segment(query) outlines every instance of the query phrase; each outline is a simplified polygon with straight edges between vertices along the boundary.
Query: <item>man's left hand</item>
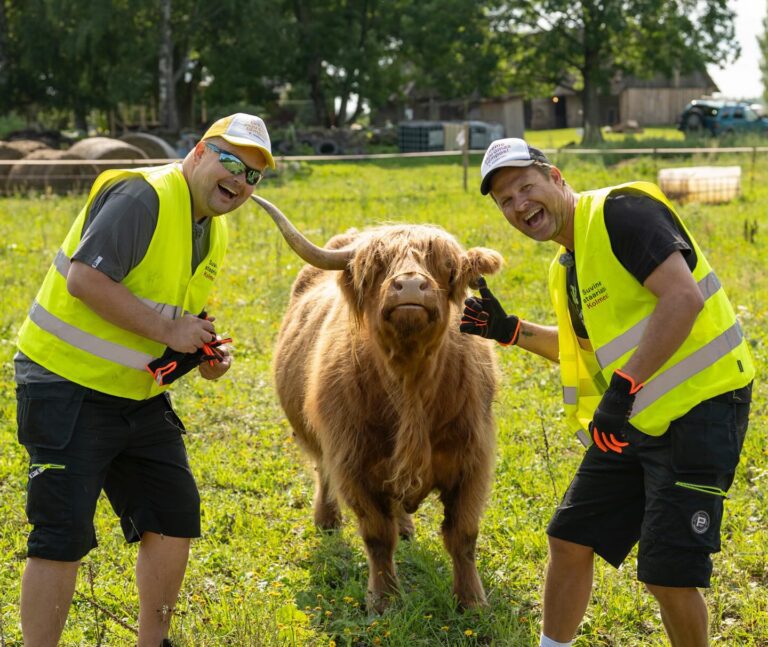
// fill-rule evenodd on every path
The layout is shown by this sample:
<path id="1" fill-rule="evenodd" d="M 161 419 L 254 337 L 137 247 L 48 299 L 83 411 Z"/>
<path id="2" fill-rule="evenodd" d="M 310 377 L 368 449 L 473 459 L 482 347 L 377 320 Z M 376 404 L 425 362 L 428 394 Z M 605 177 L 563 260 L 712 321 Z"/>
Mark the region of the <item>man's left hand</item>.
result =
<path id="1" fill-rule="evenodd" d="M 637 384 L 633 378 L 619 370 L 615 370 L 610 383 L 595 411 L 593 418 L 588 427 L 593 440 L 600 450 L 604 452 L 612 451 L 620 454 L 628 444 L 624 438 L 622 428 L 628 421 L 637 392 L 642 388 L 643 384 Z"/>
<path id="2" fill-rule="evenodd" d="M 232 357 L 226 342 L 232 340 L 219 340 L 217 345 L 214 347 L 217 353 L 216 357 L 209 360 L 205 360 L 200 364 L 198 369 L 200 374 L 204 379 L 213 380 L 217 379 L 224 375 L 231 367 Z"/>

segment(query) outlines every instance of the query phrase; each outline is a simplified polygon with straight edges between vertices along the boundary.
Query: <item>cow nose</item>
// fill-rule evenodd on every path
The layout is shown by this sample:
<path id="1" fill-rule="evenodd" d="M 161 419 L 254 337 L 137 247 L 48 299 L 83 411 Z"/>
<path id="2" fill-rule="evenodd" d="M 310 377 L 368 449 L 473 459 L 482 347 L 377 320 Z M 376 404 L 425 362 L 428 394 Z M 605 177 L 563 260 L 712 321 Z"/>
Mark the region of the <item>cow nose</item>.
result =
<path id="1" fill-rule="evenodd" d="M 423 297 L 423 293 L 429 288 L 429 283 L 425 276 L 415 273 L 409 273 L 396 276 L 393 280 L 392 285 L 393 290 L 397 293 L 399 297 Z"/>

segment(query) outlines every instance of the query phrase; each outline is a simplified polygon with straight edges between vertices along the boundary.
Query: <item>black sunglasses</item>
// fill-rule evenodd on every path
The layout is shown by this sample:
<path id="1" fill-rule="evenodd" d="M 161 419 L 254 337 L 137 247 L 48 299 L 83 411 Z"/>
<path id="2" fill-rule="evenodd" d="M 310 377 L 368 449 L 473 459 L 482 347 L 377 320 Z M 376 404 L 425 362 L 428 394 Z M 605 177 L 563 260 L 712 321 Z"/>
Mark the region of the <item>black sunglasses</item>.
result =
<path id="1" fill-rule="evenodd" d="M 219 154 L 219 161 L 224 168 L 234 175 L 245 173 L 245 178 L 248 185 L 254 186 L 259 183 L 263 176 L 262 171 L 248 167 L 242 160 L 233 154 L 223 150 L 211 143 L 205 142 L 206 147 Z"/>

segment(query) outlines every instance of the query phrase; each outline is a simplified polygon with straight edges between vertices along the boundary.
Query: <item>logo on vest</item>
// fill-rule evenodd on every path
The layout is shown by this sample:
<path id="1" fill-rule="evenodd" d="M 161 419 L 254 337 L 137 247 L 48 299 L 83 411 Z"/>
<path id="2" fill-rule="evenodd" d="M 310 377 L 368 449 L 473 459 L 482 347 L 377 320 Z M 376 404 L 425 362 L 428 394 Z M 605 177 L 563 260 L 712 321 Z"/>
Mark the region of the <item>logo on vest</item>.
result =
<path id="1" fill-rule="evenodd" d="M 583 306 L 584 307 L 591 309 L 608 299 L 607 289 L 603 286 L 601 281 L 597 281 L 588 287 L 581 289 Z"/>
<path id="2" fill-rule="evenodd" d="M 710 528 L 710 519 L 708 514 L 704 511 L 701 510 L 694 513 L 691 519 L 691 527 L 696 534 L 703 534 Z"/>
<path id="3" fill-rule="evenodd" d="M 218 273 L 218 266 L 216 262 L 212 260 L 209 260 L 204 269 L 203 274 L 206 279 L 213 281 Z"/>

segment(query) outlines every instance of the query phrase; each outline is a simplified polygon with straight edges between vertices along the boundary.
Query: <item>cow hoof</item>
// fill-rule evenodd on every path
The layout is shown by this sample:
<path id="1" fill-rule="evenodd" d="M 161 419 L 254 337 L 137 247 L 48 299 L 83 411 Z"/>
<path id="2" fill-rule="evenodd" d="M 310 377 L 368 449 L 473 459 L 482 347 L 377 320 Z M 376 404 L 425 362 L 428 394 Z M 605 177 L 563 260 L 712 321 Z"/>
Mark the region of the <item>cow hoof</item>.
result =
<path id="1" fill-rule="evenodd" d="M 342 520 L 340 516 L 338 517 L 327 518 L 319 519 L 315 518 L 315 524 L 318 529 L 323 532 L 329 533 L 341 530 Z"/>
<path id="2" fill-rule="evenodd" d="M 486 607 L 488 606 L 487 600 L 484 593 L 477 595 L 469 595 L 455 598 L 459 609 L 464 610 Z"/>
<path id="3" fill-rule="evenodd" d="M 366 595 L 366 601 L 367 611 L 378 614 L 383 614 L 390 605 L 392 598 L 391 594 L 368 591 Z"/>
<path id="4" fill-rule="evenodd" d="M 324 531 L 332 531 L 340 529 L 342 524 L 342 515 L 338 504 L 334 503 L 315 505 L 314 512 L 314 522 L 317 527 Z"/>
<path id="5" fill-rule="evenodd" d="M 408 541 L 412 539 L 415 533 L 415 527 L 410 515 L 403 513 L 398 519 L 398 532 L 401 539 Z"/>

